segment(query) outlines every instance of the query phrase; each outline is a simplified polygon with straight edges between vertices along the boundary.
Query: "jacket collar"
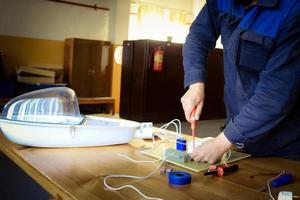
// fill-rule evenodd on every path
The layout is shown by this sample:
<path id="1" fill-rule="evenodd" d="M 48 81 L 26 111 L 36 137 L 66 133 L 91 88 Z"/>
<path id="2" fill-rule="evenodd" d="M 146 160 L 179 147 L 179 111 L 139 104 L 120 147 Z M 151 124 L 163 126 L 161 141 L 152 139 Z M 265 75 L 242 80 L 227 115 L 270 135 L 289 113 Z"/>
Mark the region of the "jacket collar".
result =
<path id="1" fill-rule="evenodd" d="M 273 7 L 277 5 L 278 4 L 278 0 L 258 0 L 257 3 L 258 6 L 269 7 Z"/>

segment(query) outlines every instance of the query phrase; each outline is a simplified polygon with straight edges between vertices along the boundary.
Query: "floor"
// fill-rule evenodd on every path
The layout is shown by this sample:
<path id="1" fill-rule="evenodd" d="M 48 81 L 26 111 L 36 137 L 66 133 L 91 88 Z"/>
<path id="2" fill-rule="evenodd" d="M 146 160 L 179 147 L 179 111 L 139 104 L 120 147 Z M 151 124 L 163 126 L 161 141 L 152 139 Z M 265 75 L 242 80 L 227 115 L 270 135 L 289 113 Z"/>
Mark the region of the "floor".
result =
<path id="1" fill-rule="evenodd" d="M 0 151 L 0 199 L 3 200 L 49 200 L 49 194 L 35 182 L 27 175 L 17 166 Z M 200 121 L 197 123 L 196 132 L 198 137 L 216 136 L 220 131 L 220 127 L 224 125 L 224 119 L 220 119 L 218 120 L 214 120 Z M 191 134 L 190 128 L 190 124 L 186 122 L 182 122 L 182 133 Z M 164 124 L 155 124 L 158 128 Z M 173 126 L 168 130 L 176 130 Z"/>
<path id="2" fill-rule="evenodd" d="M 49 200 L 49 194 L 34 181 L 27 175 L 17 166 L 8 158 L 0 151 L 0 199 L 3 200 Z"/>
<path id="3" fill-rule="evenodd" d="M 220 128 L 224 125 L 225 121 L 225 119 L 217 119 L 215 120 L 211 120 L 197 121 L 196 132 L 196 136 L 199 137 L 206 137 L 210 136 L 213 137 L 217 136 L 220 132 Z M 181 122 L 182 133 L 185 134 L 191 134 L 191 132 L 190 123 L 189 123 L 185 121 L 183 122 Z M 165 124 L 163 123 L 159 123 L 161 124 L 156 124 L 153 126 L 160 127 Z M 171 127 L 167 130 L 171 130 L 175 131 L 175 127 L 173 126 L 168 126 Z"/>

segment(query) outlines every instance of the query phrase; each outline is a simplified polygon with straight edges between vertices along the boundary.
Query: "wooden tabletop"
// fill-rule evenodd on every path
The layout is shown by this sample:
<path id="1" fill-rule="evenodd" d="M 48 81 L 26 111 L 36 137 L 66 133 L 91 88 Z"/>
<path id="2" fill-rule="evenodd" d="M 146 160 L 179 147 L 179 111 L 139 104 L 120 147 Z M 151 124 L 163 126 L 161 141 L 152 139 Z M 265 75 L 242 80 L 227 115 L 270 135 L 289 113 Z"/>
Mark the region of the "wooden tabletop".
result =
<path id="1" fill-rule="evenodd" d="M 90 148 L 70 148 L 60 149 L 32 148 L 14 144 L 9 141 L 0 133 L 0 149 L 13 161 L 51 194 L 58 199 L 98 200 L 103 199 L 107 200 L 112 199 L 142 199 L 134 190 L 127 189 L 117 192 L 113 192 L 104 188 L 103 180 L 106 175 L 115 174 L 127 174 L 141 176 L 149 174 L 157 165 L 157 163 L 139 164 L 133 163 L 117 155 L 119 153 L 125 154 L 135 159 L 148 160 L 153 159 L 140 153 L 140 149 L 150 144 L 141 140 L 134 140 L 129 144 Z M 300 162 L 288 160 L 280 158 L 249 158 L 236 162 L 240 168 L 238 171 L 223 177 L 205 176 L 201 173 L 192 173 L 192 184 L 181 187 L 176 187 L 169 185 L 166 175 L 161 175 L 159 171 L 146 180 L 139 181 L 126 179 L 109 179 L 109 185 L 118 186 L 126 184 L 132 184 L 149 196 L 167 199 L 213 199 L 268 199 L 267 191 L 259 192 L 266 184 L 267 180 L 284 170 L 293 174 L 295 180 L 290 184 L 273 190 L 275 196 L 281 190 L 293 191 L 295 195 L 300 195 Z M 177 170 L 183 170 L 172 165 L 168 165 Z"/>

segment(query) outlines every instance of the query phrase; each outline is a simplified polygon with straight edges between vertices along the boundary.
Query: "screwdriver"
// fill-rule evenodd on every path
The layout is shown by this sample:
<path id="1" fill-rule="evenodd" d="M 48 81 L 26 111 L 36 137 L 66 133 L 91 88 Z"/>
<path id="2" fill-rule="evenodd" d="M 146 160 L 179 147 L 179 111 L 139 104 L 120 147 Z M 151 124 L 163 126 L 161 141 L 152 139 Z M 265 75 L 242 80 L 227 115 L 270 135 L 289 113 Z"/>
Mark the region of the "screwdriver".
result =
<path id="1" fill-rule="evenodd" d="M 191 114 L 191 128 L 192 132 L 193 146 L 193 151 L 195 148 L 195 137 L 196 123 L 195 109 L 194 109 Z"/>

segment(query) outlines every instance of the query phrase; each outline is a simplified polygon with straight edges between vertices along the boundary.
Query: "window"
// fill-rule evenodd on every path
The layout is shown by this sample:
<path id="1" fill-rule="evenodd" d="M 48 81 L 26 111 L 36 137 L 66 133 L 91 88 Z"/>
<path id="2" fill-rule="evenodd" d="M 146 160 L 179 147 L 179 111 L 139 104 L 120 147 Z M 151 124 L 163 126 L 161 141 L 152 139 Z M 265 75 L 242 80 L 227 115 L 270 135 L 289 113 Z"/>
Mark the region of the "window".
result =
<path id="1" fill-rule="evenodd" d="M 190 24 L 193 18 L 192 14 L 185 11 L 175 9 L 167 8 L 160 7 L 152 4 L 142 3 L 131 3 L 131 11 L 129 23 L 129 40 L 140 39 L 149 39 L 167 41 L 167 38 L 171 38 L 173 42 L 183 43 L 188 32 Z"/>

